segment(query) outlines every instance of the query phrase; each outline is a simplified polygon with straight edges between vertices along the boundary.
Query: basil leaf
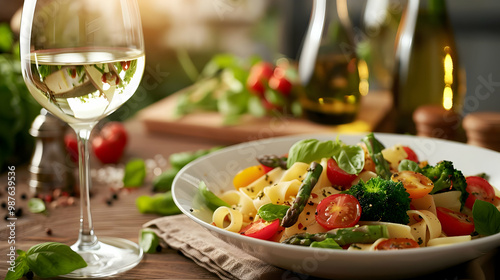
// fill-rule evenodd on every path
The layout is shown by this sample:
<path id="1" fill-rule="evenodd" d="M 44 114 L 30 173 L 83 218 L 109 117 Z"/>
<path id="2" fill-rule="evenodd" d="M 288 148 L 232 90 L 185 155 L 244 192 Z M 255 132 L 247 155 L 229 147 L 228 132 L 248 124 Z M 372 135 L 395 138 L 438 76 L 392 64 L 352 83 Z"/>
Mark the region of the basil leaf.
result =
<path id="1" fill-rule="evenodd" d="M 6 275 L 5 280 L 15 280 L 20 279 L 30 270 L 27 263 L 26 258 L 26 254 L 25 252 L 21 250 L 17 250 L 18 256 L 15 260 L 15 264 L 11 265 L 9 261 L 9 265 L 8 271 Z"/>
<path id="2" fill-rule="evenodd" d="M 26 260 L 29 267 L 35 274 L 42 278 L 48 278 L 66 274 L 80 268 L 88 266 L 81 256 L 75 252 L 68 246 L 60 243 L 52 242 L 41 243 L 30 248 L 26 254 Z"/>
<path id="3" fill-rule="evenodd" d="M 213 211 L 215 211 L 218 207 L 223 206 L 230 207 L 230 205 L 218 197 L 212 192 L 208 189 L 205 182 L 204 181 L 200 181 L 198 188 L 199 192 L 201 196 L 204 200 L 207 206 Z"/>
<path id="4" fill-rule="evenodd" d="M 333 156 L 334 152 L 334 148 L 335 142 L 331 141 L 320 141 L 316 139 L 307 139 L 296 142 L 290 149 L 288 154 L 287 165 L 288 169 L 296 162 L 300 162 L 309 163 L 313 161 L 322 159 L 323 158 L 327 158 Z"/>
<path id="5" fill-rule="evenodd" d="M 334 154 L 332 155 L 333 159 L 337 162 L 337 164 L 341 169 L 350 174 L 359 174 L 362 170 L 364 166 L 365 160 L 364 153 L 363 149 L 359 146 L 355 145 L 347 145 L 338 140 L 337 141 L 335 147 Z"/>
<path id="6" fill-rule="evenodd" d="M 364 151 L 359 145 L 347 145 L 339 140 L 333 141 L 329 140 L 325 141 L 320 141 L 316 139 L 305 139 L 307 140 L 302 140 L 294 144 L 289 151 L 287 163 L 287 167 L 289 168 L 296 162 L 302 162 L 309 163 L 313 161 L 331 157 L 336 161 L 340 168 L 350 174 L 359 174 L 362 170 L 364 166 Z"/>
<path id="7" fill-rule="evenodd" d="M 400 163 L 398 167 L 398 170 L 399 172 L 404 171 L 413 171 L 419 173 L 421 172 L 421 170 L 418 164 L 418 163 L 415 162 L 411 160 L 405 159 L 403 159 Z"/>
<path id="8" fill-rule="evenodd" d="M 258 215 L 264 220 L 268 222 L 274 221 L 274 220 L 278 219 L 282 220 L 285 215 L 290 207 L 291 206 L 283 205 L 278 205 L 270 203 L 264 205 L 260 207 L 258 211 Z"/>
<path id="9" fill-rule="evenodd" d="M 31 198 L 28 202 L 28 207 L 30 212 L 33 213 L 41 213 L 45 211 L 46 209 L 44 201 L 39 198 Z"/>
<path id="10" fill-rule="evenodd" d="M 145 162 L 141 159 L 136 159 L 128 162 L 125 167 L 123 182 L 124 183 L 124 187 L 139 187 L 143 185 L 146 175 L 146 169 Z"/>
<path id="11" fill-rule="evenodd" d="M 475 229 L 480 235 L 492 235 L 500 232 L 500 211 L 491 203 L 477 199 L 474 204 L 472 211 Z"/>
<path id="12" fill-rule="evenodd" d="M 156 233 L 150 229 L 142 229 L 140 233 L 139 245 L 143 250 L 146 253 L 155 253 L 158 246 L 159 246 L 160 240 Z"/>
<path id="13" fill-rule="evenodd" d="M 170 168 L 159 175 L 153 179 L 152 183 L 153 189 L 153 191 L 158 192 L 163 192 L 170 191 L 174 179 L 176 175 L 179 171 L 179 169 L 174 168 Z"/>
<path id="14" fill-rule="evenodd" d="M 181 212 L 174 202 L 171 191 L 168 191 L 164 193 L 159 193 L 152 196 L 142 195 L 144 196 L 139 196 L 136 200 L 136 207 L 138 208 L 139 212 L 144 214 L 147 213 L 156 214 L 165 216 L 169 215 L 180 214 Z"/>

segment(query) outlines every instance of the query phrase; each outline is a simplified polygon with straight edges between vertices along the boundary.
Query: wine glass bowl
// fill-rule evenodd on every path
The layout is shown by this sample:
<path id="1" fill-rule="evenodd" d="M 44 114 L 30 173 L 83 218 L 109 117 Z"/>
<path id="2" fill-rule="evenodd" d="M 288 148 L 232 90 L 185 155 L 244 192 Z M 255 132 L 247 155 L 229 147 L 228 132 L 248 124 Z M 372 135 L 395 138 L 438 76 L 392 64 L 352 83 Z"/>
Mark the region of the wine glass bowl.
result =
<path id="1" fill-rule="evenodd" d="M 88 265 L 65 276 L 75 278 L 88 278 L 110 276 L 127 270 L 139 264 L 144 254 L 137 244 L 124 239 L 108 237 L 97 237 L 94 232 L 91 212 L 89 191 L 91 187 L 88 141 L 93 127 L 102 119 L 115 111 L 131 97 L 139 86 L 144 70 L 145 62 L 143 36 L 138 6 L 135 0 L 25 0 L 24 4 L 21 23 L 20 42 L 21 66 L 24 80 L 32 96 L 48 111 L 67 123 L 75 130 L 78 139 L 80 203 L 81 213 L 79 218 L 80 224 L 78 239 L 71 248 L 83 257 Z"/>

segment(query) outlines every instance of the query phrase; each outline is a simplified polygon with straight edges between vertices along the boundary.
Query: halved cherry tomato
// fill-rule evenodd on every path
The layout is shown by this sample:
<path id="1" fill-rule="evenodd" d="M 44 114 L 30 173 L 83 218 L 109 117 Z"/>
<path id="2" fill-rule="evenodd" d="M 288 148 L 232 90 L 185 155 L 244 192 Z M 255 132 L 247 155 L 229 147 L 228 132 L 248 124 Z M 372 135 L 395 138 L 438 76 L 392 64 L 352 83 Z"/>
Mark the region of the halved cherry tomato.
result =
<path id="1" fill-rule="evenodd" d="M 494 189 L 487 180 L 481 177 L 477 176 L 467 176 L 466 179 L 467 185 L 466 190 L 469 194 L 465 203 L 468 208 L 472 209 L 474 202 L 478 199 L 489 202 L 493 203 L 495 198 L 495 191 Z"/>
<path id="2" fill-rule="evenodd" d="M 357 224 L 361 215 L 361 207 L 356 197 L 349 194 L 335 194 L 322 199 L 317 207 L 315 216 L 318 223 L 326 229 L 342 228 L 351 227 Z"/>
<path id="3" fill-rule="evenodd" d="M 453 211 L 449 209 L 442 207 L 437 207 L 437 216 L 442 226 L 443 232 L 450 236 L 470 235 L 475 229 L 474 224 L 472 218 L 462 213 Z"/>
<path id="4" fill-rule="evenodd" d="M 327 176 L 329 180 L 332 185 L 337 186 L 341 186 L 342 188 L 346 188 L 346 189 L 350 187 L 352 182 L 357 176 L 356 174 L 350 174 L 345 171 L 339 167 L 336 161 L 332 158 L 330 158 L 327 162 Z"/>
<path id="5" fill-rule="evenodd" d="M 414 248 L 418 248 L 420 247 L 418 243 L 414 240 L 409 238 L 390 238 L 385 240 L 384 240 L 377 244 L 375 250 L 397 250 Z"/>
<path id="6" fill-rule="evenodd" d="M 267 222 L 262 219 L 258 219 L 260 220 L 253 222 L 245 227 L 240 231 L 240 234 L 251 237 L 260 239 L 267 240 L 274 236 L 278 231 L 280 227 L 279 222 L 279 218 L 271 222 Z"/>
<path id="7" fill-rule="evenodd" d="M 431 192 L 434 186 L 433 182 L 429 178 L 422 174 L 412 171 L 402 171 L 393 174 L 391 178 L 393 182 L 402 182 L 406 190 L 410 195 L 409 197 L 413 199 L 421 198 Z"/>
<path id="8" fill-rule="evenodd" d="M 262 176 L 266 174 L 265 169 L 264 171 L 263 165 L 259 164 L 260 165 L 251 166 L 244 169 L 238 172 L 233 179 L 233 184 L 236 189 L 239 189 L 247 186 Z"/>
<path id="9" fill-rule="evenodd" d="M 407 154 L 408 155 L 406 159 L 413 161 L 418 163 L 419 161 L 417 154 L 409 147 L 407 146 L 403 146 L 403 148 Z"/>

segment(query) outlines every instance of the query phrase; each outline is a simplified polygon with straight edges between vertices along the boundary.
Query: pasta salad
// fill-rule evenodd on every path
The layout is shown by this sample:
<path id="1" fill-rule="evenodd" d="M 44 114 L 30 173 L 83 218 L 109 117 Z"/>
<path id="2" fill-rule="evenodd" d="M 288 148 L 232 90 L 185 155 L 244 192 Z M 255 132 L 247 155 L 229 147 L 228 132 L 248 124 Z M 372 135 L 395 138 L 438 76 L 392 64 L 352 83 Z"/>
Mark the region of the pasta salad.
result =
<path id="1" fill-rule="evenodd" d="M 199 187 L 205 199 L 213 208 L 212 224 L 217 227 L 249 237 L 296 245 L 356 251 L 368 250 L 373 251 L 439 246 L 469 241 L 475 238 L 500 233 L 500 200 L 496 189 L 488 182 L 486 174 L 465 175 L 449 161 L 444 160 L 433 165 L 419 158 L 411 147 L 400 145 L 385 147 L 371 132 L 356 145 L 348 145 L 339 140 L 320 141 L 315 139 L 305 139 L 294 144 L 286 155 L 261 155 L 255 165 L 241 170 L 233 179 L 234 188 L 217 196 L 209 191 L 202 180 Z"/>

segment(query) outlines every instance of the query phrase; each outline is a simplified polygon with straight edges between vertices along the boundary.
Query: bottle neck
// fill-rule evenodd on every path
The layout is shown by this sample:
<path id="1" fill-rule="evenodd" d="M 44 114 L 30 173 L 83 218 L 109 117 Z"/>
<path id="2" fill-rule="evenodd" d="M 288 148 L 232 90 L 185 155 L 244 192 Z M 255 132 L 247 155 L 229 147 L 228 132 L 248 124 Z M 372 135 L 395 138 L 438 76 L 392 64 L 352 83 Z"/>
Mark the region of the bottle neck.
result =
<path id="1" fill-rule="evenodd" d="M 424 14 L 429 17 L 435 18 L 438 19 L 446 19 L 448 15 L 447 13 L 446 2 L 445 0 L 416 0 L 414 1 L 419 1 L 419 13 Z"/>

